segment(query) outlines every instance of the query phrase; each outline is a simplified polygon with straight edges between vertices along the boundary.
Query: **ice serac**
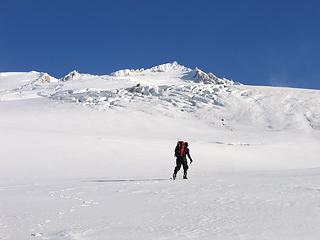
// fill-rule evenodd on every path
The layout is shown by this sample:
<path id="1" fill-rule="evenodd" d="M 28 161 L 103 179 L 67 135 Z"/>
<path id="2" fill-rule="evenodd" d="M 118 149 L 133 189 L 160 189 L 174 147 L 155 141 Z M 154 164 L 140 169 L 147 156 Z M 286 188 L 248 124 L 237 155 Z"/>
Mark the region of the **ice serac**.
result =
<path id="1" fill-rule="evenodd" d="M 111 73 L 111 76 L 118 77 L 122 77 L 129 76 L 142 73 L 144 71 L 143 67 L 142 69 L 124 69 L 116 71 Z"/>
<path id="2" fill-rule="evenodd" d="M 66 81 L 79 79 L 81 75 L 80 74 L 80 73 L 75 70 L 72 71 L 68 74 L 62 78 L 62 81 Z"/>

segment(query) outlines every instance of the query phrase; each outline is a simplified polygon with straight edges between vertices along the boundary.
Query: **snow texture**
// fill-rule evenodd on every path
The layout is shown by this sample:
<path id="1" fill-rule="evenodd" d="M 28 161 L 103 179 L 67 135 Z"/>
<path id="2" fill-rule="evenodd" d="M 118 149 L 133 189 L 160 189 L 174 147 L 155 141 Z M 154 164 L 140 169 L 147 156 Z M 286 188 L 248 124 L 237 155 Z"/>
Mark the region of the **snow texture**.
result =
<path id="1" fill-rule="evenodd" d="M 46 73 L 34 72 L 0 73 L 0 240 L 34 240 L 131 239 L 201 239 L 246 240 L 250 239 L 283 240 L 319 239 L 320 163 L 320 90 L 247 86 L 197 69 L 191 69 L 174 62 L 145 69 L 131 70 L 121 70 L 108 75 L 97 76 L 73 71 L 59 80 Z M 182 180 L 181 170 L 176 181 L 169 180 L 175 165 L 173 151 L 177 140 L 188 140 L 194 161 L 190 166 L 188 180 Z"/>

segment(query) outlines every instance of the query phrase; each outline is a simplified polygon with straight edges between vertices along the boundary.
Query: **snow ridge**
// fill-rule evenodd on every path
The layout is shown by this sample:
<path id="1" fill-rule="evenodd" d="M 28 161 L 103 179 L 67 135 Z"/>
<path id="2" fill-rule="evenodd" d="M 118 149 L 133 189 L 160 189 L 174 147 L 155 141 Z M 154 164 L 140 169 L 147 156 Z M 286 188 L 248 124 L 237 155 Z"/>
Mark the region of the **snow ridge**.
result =
<path id="1" fill-rule="evenodd" d="M 50 83 L 56 82 L 60 81 L 58 79 L 53 77 L 47 73 L 40 73 L 40 77 L 38 78 L 36 82 L 37 84 Z"/>
<path id="2" fill-rule="evenodd" d="M 191 69 L 179 64 L 175 61 L 171 63 L 162 64 L 145 70 L 148 72 L 163 72 L 174 71 L 189 72 L 193 70 Z"/>
<path id="3" fill-rule="evenodd" d="M 175 118 L 183 113 L 188 113 L 190 117 L 200 118 L 214 124 L 221 118 L 225 119 L 224 125 L 228 120 L 231 126 L 239 125 L 246 126 L 253 126 L 261 128 L 274 130 L 291 129 L 320 130 L 320 91 L 278 88 L 254 87 L 240 85 L 230 80 L 218 77 L 211 72 L 206 73 L 198 68 L 193 70 L 174 62 L 164 64 L 147 69 L 129 70 L 121 70 L 109 75 L 100 76 L 80 73 L 76 71 L 71 72 L 61 79 L 57 79 L 46 73 L 35 72 L 21 73 L 0 73 L 0 101 L 7 101 L 45 97 L 56 101 L 76 103 L 101 109 L 118 108 L 137 111 L 152 113 L 156 112 L 161 114 L 168 113 Z"/>
<path id="4" fill-rule="evenodd" d="M 143 76 L 149 73 L 177 73 L 182 79 L 186 79 L 192 81 L 196 83 L 210 84 L 225 85 L 230 85 L 237 84 L 230 80 L 223 78 L 219 78 L 214 74 L 210 72 L 206 73 L 198 68 L 193 69 L 183 66 L 175 61 L 171 63 L 167 63 L 159 65 L 146 69 L 143 68 L 139 69 L 124 69 L 113 72 L 109 75 L 112 77 L 118 77 Z M 78 71 L 74 70 L 68 74 L 59 80 L 62 80 L 60 81 L 78 80 L 82 78 L 98 78 L 103 76 L 98 76 L 87 74 L 80 74 Z"/>
<path id="5" fill-rule="evenodd" d="M 199 83 L 210 84 L 216 84 L 233 85 L 234 83 L 234 82 L 230 80 L 223 78 L 224 79 L 219 78 L 212 73 L 211 72 L 207 73 L 204 72 L 198 68 L 195 68 L 194 73 L 194 78 L 195 82 Z"/>
<path id="6" fill-rule="evenodd" d="M 128 76 L 140 74 L 150 72 L 163 72 L 176 71 L 180 71 L 183 73 L 190 72 L 193 70 L 191 69 L 179 64 L 175 61 L 171 63 L 169 63 L 163 64 L 146 69 L 142 68 L 140 69 L 127 69 L 119 70 L 115 72 L 111 73 L 111 76 L 119 77 L 123 77 Z"/>

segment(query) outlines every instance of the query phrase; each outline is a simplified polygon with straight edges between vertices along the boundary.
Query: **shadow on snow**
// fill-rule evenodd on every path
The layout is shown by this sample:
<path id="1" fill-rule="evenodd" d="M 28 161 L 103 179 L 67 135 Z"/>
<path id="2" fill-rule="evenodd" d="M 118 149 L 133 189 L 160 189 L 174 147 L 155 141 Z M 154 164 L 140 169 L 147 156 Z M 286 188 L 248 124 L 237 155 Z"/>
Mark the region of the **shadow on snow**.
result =
<path id="1" fill-rule="evenodd" d="M 153 178 L 155 179 L 101 179 L 89 181 L 92 182 L 100 183 L 107 182 L 105 183 L 121 182 L 142 182 L 159 181 L 167 181 L 171 179 L 157 178 Z"/>

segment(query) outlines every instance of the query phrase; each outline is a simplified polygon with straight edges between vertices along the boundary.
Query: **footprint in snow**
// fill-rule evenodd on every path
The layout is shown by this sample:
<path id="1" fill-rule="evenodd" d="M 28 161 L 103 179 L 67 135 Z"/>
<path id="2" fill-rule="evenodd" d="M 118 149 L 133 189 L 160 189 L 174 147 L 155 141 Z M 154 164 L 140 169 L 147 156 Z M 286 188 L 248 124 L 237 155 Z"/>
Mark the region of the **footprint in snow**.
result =
<path id="1" fill-rule="evenodd" d="M 31 236 L 34 237 L 42 237 L 43 235 L 43 233 L 31 233 Z"/>
<path id="2" fill-rule="evenodd" d="M 98 205 L 98 202 L 96 202 L 92 200 L 87 200 L 89 201 L 83 201 L 83 204 L 80 206 L 84 207 L 88 207 L 94 205 Z"/>

